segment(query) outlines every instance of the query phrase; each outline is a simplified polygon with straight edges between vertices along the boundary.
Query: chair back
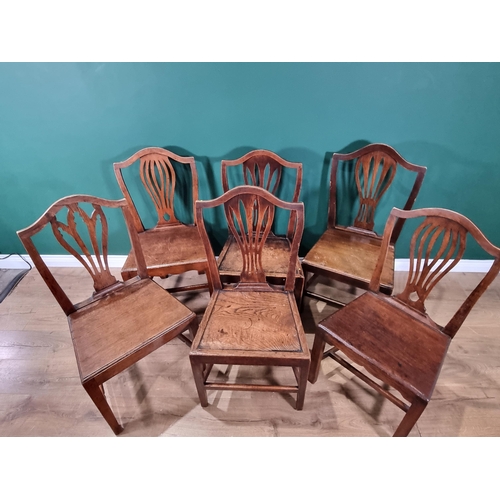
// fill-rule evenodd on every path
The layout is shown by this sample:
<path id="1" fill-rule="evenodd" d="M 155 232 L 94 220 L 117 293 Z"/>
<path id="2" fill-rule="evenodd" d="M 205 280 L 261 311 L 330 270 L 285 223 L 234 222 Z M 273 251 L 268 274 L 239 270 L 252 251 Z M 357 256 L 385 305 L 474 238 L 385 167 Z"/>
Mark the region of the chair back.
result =
<path id="1" fill-rule="evenodd" d="M 394 296 L 399 302 L 427 316 L 424 303 L 429 294 L 439 281 L 459 263 L 465 251 L 467 235 L 470 234 L 481 247 L 485 251 L 494 258 L 493 264 L 480 282 L 467 298 L 442 331 L 451 337 L 455 335 L 474 305 L 500 271 L 500 248 L 493 245 L 469 219 L 458 213 L 446 209 L 430 208 L 407 211 L 393 208 L 387 221 L 383 236 L 379 258 L 369 288 L 373 291 L 379 290 L 381 273 L 393 231 L 398 221 L 416 218 L 422 218 L 410 241 L 410 266 L 407 281 L 402 292 Z"/>
<path id="2" fill-rule="evenodd" d="M 182 224 L 175 215 L 174 206 L 174 200 L 177 176 L 171 160 L 190 169 L 192 186 L 193 214 L 195 202 L 198 198 L 198 179 L 194 157 L 181 157 L 165 149 L 156 147 L 141 149 L 125 161 L 114 163 L 114 172 L 123 195 L 129 204 L 136 232 L 143 232 L 145 228 L 133 199 L 123 177 L 123 170 L 139 161 L 139 171 L 141 180 L 146 192 L 153 204 L 157 215 L 156 227 Z"/>
<path id="3" fill-rule="evenodd" d="M 96 294 L 103 292 L 121 283 L 111 274 L 108 262 L 108 223 L 102 207 L 117 208 L 122 210 L 138 267 L 138 275 L 142 278 L 147 278 L 148 274 L 137 234 L 134 229 L 127 203 L 125 199 L 114 201 L 87 195 L 73 195 L 61 199 L 52 204 L 38 220 L 28 227 L 17 232 L 32 261 L 63 310 L 68 315 L 76 311 L 81 304 L 73 304 L 61 287 L 43 260 L 33 241 L 33 237 L 42 230 L 45 226 L 50 225 L 54 236 L 58 243 L 70 254 L 78 260 L 91 276 Z M 85 209 L 86 204 L 93 208 L 89 215 Z"/>
<path id="4" fill-rule="evenodd" d="M 242 172 L 245 185 L 261 187 L 276 196 L 280 185 L 284 168 L 295 170 L 295 182 L 293 195 L 291 201 L 298 202 L 302 183 L 302 163 L 296 162 L 289 162 L 273 152 L 266 150 L 254 150 L 235 160 L 222 160 L 221 165 L 221 172 L 223 191 L 226 192 L 230 189 L 228 175 L 228 167 L 240 168 Z M 292 218 L 289 222 L 287 234 L 290 238 L 295 222 Z"/>
<path id="5" fill-rule="evenodd" d="M 223 205 L 223 207 L 229 230 L 237 242 L 242 258 L 242 268 L 240 276 L 240 283 L 247 285 L 267 285 L 266 278 L 262 264 L 262 254 L 265 243 L 270 233 L 277 207 L 290 211 L 289 218 L 295 221 L 290 242 L 290 256 L 289 265 L 284 287 L 285 291 L 294 291 L 295 269 L 298 256 L 298 251 L 304 228 L 304 207 L 302 202 L 284 202 L 263 188 L 254 186 L 239 186 L 228 191 L 221 196 L 213 200 L 196 202 L 196 221 L 207 253 L 208 265 L 211 280 L 215 289 L 221 289 L 222 285 L 213 250 L 210 244 L 204 221 L 203 210 Z"/>
<path id="6" fill-rule="evenodd" d="M 411 209 L 421 187 L 427 168 L 407 162 L 394 148 L 384 144 L 371 144 L 352 153 L 346 154 L 334 153 L 332 159 L 329 212 L 328 219 L 328 226 L 334 228 L 337 222 L 337 180 L 340 161 L 354 161 L 354 179 L 359 201 L 359 209 L 351 227 L 374 233 L 375 213 L 380 201 L 392 184 L 395 178 L 398 166 L 410 171 L 416 172 L 416 177 L 413 186 L 404 206 L 405 211 Z M 401 220 L 400 224 L 396 227 L 393 233 L 391 243 L 394 244 L 398 238 L 405 220 Z"/>

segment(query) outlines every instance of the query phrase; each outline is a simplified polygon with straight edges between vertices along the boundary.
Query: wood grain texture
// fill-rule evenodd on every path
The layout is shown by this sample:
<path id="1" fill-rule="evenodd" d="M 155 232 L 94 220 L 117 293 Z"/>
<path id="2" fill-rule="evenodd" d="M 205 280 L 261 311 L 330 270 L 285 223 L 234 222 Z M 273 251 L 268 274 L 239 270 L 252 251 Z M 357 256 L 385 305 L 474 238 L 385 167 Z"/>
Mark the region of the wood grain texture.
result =
<path id="1" fill-rule="evenodd" d="M 377 258 L 376 252 L 380 245 L 380 237 L 373 231 L 376 209 L 383 196 L 391 187 L 399 169 L 407 170 L 415 173 L 415 179 L 410 189 L 404 207 L 405 211 L 411 209 L 420 190 L 427 168 L 407 162 L 396 150 L 386 144 L 370 144 L 354 152 L 346 154 L 334 153 L 332 157 L 327 227 L 326 231 L 305 257 L 303 263 L 304 272 L 312 273 L 313 277 L 319 275 L 344 282 L 363 289 L 367 289 Z M 343 163 L 347 164 L 355 161 L 352 177 L 358 192 L 359 209 L 353 221 L 345 228 L 337 222 L 337 179 L 341 174 L 346 175 L 339 166 Z M 405 222 L 401 218 L 392 232 L 390 247 L 383 269 L 380 291 L 390 295 L 393 289 L 394 247 Z M 304 294 L 312 296 L 306 283 Z M 322 296 L 326 301 L 330 300 L 330 295 Z M 342 303 L 335 299 L 336 304 Z"/>
<path id="2" fill-rule="evenodd" d="M 207 408 L 200 407 L 188 357 L 189 348 L 176 338 L 106 383 L 106 396 L 124 428 L 120 436 L 171 436 L 314 437 L 391 436 L 401 419 L 402 412 L 330 358 L 323 360 L 317 383 L 308 385 L 304 409 L 298 412 L 293 409 L 293 395 L 275 393 L 228 391 L 209 391 Z M 66 318 L 37 271 L 32 270 L 0 305 L 0 436 L 113 436 L 112 432 L 82 388 Z M 500 279 L 496 278 L 471 312 L 450 346 L 430 403 L 409 436 L 500 436 L 500 307 Z M 440 324 L 445 323 L 483 276 L 473 273 L 449 273 L 435 287 L 426 302 L 427 311 Z M 297 383 L 289 367 L 233 366 L 214 365 L 211 376 L 220 382 L 250 383 L 256 380 L 292 385 Z M 77 301 L 85 298 L 93 282 L 83 268 L 52 268 L 52 272 Z M 337 309 L 322 302 L 305 298 L 302 319 L 309 347 L 312 347 L 315 326 Z M 209 300 L 208 291 L 198 294 L 179 295 L 180 299 L 201 317 Z M 408 274 L 395 271 L 395 291 L 403 290 Z M 188 274 L 159 281 L 165 288 L 189 278 Z M 324 286 L 342 294 L 346 285 L 325 280 Z M 112 269 L 114 275 L 120 277 L 120 269 Z"/>
<path id="3" fill-rule="evenodd" d="M 319 373 L 321 359 L 326 355 L 332 358 L 406 412 L 393 436 L 407 436 L 425 409 L 431 397 L 447 352 L 449 344 L 478 300 L 498 275 L 500 268 L 500 247 L 493 246 L 472 222 L 461 214 L 443 209 L 434 208 L 409 211 L 393 208 L 388 219 L 384 232 L 378 260 L 367 293 L 351 302 L 318 325 L 311 355 L 310 383 L 315 383 Z M 474 289 L 465 297 L 452 317 L 443 327 L 432 320 L 426 312 L 424 302 L 432 290 L 460 260 L 464 252 L 467 233 L 494 259 L 489 270 Z M 384 296 L 380 291 L 380 282 L 392 239 L 392 234 L 399 219 L 417 219 L 421 222 L 413 234 L 410 244 L 410 258 L 412 262 L 404 289 L 392 297 Z M 337 350 L 376 377 L 382 384 L 367 377 L 336 352 Z M 408 403 L 395 399 L 384 385 L 397 389 Z M 325 343 L 336 348 L 324 353 Z"/>
<path id="4" fill-rule="evenodd" d="M 72 314 L 69 318 L 69 323 L 75 348 L 76 355 L 82 379 L 86 379 L 96 375 L 96 373 L 130 355 L 139 348 L 163 335 L 175 325 L 183 322 L 192 315 L 191 311 L 157 284 L 150 280 L 141 280 L 128 287 L 102 298 L 99 302 L 94 302 Z M 119 335 L 104 334 L 118 330 Z M 140 311 L 140 314 L 130 314 L 131 311 Z"/>
<path id="5" fill-rule="evenodd" d="M 223 389 L 227 390 L 297 392 L 296 409 L 300 411 L 303 407 L 310 361 L 310 357 L 300 317 L 294 297 L 296 264 L 298 260 L 298 249 L 304 226 L 304 208 L 302 203 L 290 203 L 282 201 L 261 187 L 253 186 L 239 186 L 210 201 L 198 201 L 196 205 L 196 217 L 208 258 L 210 279 L 215 290 L 191 347 L 190 358 L 193 374 L 201 405 L 205 408 L 208 404 L 207 389 Z M 205 226 L 203 211 L 223 205 L 229 229 L 240 251 L 242 266 L 237 286 L 224 286 L 220 274 Z M 290 239 L 284 285 L 273 287 L 268 283 L 263 267 L 262 256 L 277 207 L 287 210 L 293 215 L 296 225 Z M 213 365 L 219 363 L 224 364 L 282 366 L 292 367 L 297 384 L 226 384 L 222 386 L 217 382 L 207 380 Z"/>
<path id="6" fill-rule="evenodd" d="M 327 229 L 303 260 L 302 265 L 305 272 L 315 272 L 320 269 L 321 274 L 358 287 L 362 289 L 367 289 L 376 266 L 380 250 L 381 239 L 377 239 L 361 234 L 339 229 Z M 390 246 L 381 277 L 381 287 L 385 290 L 392 290 L 394 278 L 394 247 Z"/>
<path id="7" fill-rule="evenodd" d="M 221 165 L 221 176 L 223 189 L 226 193 L 230 188 L 228 169 L 241 170 L 243 174 L 244 184 L 251 186 L 259 186 L 275 196 L 279 187 L 284 169 L 288 169 L 296 172 L 294 190 L 291 202 L 298 202 L 302 183 L 302 163 L 287 161 L 271 151 L 265 150 L 254 150 L 235 160 L 222 160 Z M 272 237 L 267 239 L 262 252 L 262 264 L 264 273 L 272 278 L 276 284 L 285 281 L 288 266 L 290 241 L 295 230 L 296 222 L 296 214 L 292 212 L 289 218 L 286 237 L 272 235 Z M 244 267 L 244 260 L 235 243 L 235 236 L 230 234 L 218 261 L 223 281 L 230 282 L 239 277 Z M 299 304 L 301 300 L 304 286 L 304 276 L 300 263 L 297 257 L 296 281 L 294 291 Z"/>
<path id="8" fill-rule="evenodd" d="M 133 223 L 141 243 L 147 270 L 149 276 L 165 278 L 169 275 L 180 274 L 193 270 L 204 272 L 207 267 L 206 257 L 196 224 L 188 225 L 181 222 L 175 215 L 174 206 L 176 175 L 172 160 L 191 173 L 191 193 L 193 205 L 193 214 L 195 204 L 198 199 L 198 178 L 194 157 L 182 157 L 162 148 L 152 147 L 140 150 L 125 161 L 114 163 L 114 171 L 119 186 L 130 209 Z M 134 164 L 138 167 L 144 190 L 156 212 L 157 222 L 153 228 L 146 228 L 141 218 L 125 181 L 123 171 L 128 168 L 133 168 Z M 137 274 L 137 265 L 134 254 L 130 253 L 122 269 L 122 278 L 126 281 Z M 188 193 L 184 192 L 180 195 L 188 198 Z M 210 282 L 205 285 L 210 289 Z"/>
<path id="9" fill-rule="evenodd" d="M 333 345 L 342 344 L 341 350 L 357 363 L 363 366 L 371 373 L 379 377 L 388 371 L 391 375 L 393 384 L 400 392 L 408 397 L 415 393 L 425 399 L 429 400 L 433 390 L 451 339 L 446 335 L 415 317 L 411 317 L 403 308 L 397 306 L 391 298 L 367 292 L 350 303 L 350 307 L 343 308 L 322 322 L 318 327 L 325 331 Z"/>
<path id="10" fill-rule="evenodd" d="M 199 344 L 199 349 L 211 349 L 253 351 L 301 351 L 297 328 L 289 304 L 288 294 L 277 292 L 248 292 L 234 293 L 230 291 L 220 291 L 214 301 L 214 305 L 204 329 L 203 335 Z M 233 321 L 237 317 L 237 322 Z"/>
<path id="11" fill-rule="evenodd" d="M 82 385 L 114 433 L 118 434 L 122 429 L 107 400 L 102 384 L 169 341 L 178 336 L 188 344 L 192 342 L 181 334 L 189 328 L 195 333 L 197 322 L 196 315 L 148 277 L 141 247 L 125 200 L 112 201 L 85 195 L 75 195 L 58 200 L 32 225 L 18 233 L 37 269 L 67 318 Z M 85 300 L 73 303 L 46 264 L 32 241 L 32 237 L 48 224 L 52 226 L 56 240 L 71 254 L 77 257 L 92 280 L 94 293 Z M 107 224 L 102 207 L 122 209 L 137 264 L 138 276 L 124 282 L 118 281 L 107 265 Z M 69 244 L 60 231 L 70 234 L 86 258 L 79 258 L 74 246 Z M 98 255 L 93 255 L 83 241 L 81 232 L 84 227 L 89 233 L 92 249 Z M 78 231 L 74 218 L 76 212 L 85 223 Z M 67 224 L 61 223 L 57 218 L 67 209 Z M 93 212 L 89 217 L 83 209 L 84 204 L 91 204 Z M 98 218 L 102 230 L 99 238 L 96 230 Z"/>
<path id="12" fill-rule="evenodd" d="M 197 226 L 182 225 L 178 226 L 164 227 L 160 230 L 151 230 L 138 233 L 139 242 L 146 251 L 144 255 L 149 276 L 165 277 L 170 274 L 180 274 L 189 270 L 205 271 L 207 264 L 206 256 Z M 130 252 L 122 268 L 122 275 L 123 279 L 129 279 L 136 275 L 137 266 L 134 255 Z"/>

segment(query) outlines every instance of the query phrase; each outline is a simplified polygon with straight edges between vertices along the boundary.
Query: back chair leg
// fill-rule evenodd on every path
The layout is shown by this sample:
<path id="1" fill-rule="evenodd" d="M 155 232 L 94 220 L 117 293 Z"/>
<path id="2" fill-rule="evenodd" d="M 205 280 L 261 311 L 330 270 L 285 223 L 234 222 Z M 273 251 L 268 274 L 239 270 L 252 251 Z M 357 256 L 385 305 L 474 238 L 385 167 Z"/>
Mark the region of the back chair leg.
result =
<path id="1" fill-rule="evenodd" d="M 393 436 L 394 437 L 406 437 L 412 429 L 416 423 L 420 416 L 427 406 L 427 402 L 418 398 L 416 398 L 411 406 L 408 410 L 405 416 L 400 423 Z"/>
<path id="2" fill-rule="evenodd" d="M 294 294 L 299 311 L 301 310 L 302 306 L 303 297 L 305 280 L 301 277 L 297 277 L 295 281 Z"/>
<path id="3" fill-rule="evenodd" d="M 124 428 L 119 424 L 108 403 L 105 397 L 104 392 L 104 387 L 99 385 L 94 382 L 96 381 L 90 380 L 82 385 L 96 406 L 99 411 L 113 431 L 116 435 L 120 433 Z"/>
<path id="4" fill-rule="evenodd" d="M 319 334 L 315 334 L 314 342 L 313 347 L 311 353 L 311 361 L 308 378 L 309 382 L 313 384 L 316 382 L 319 374 L 320 365 L 323 358 L 323 354 L 325 347 L 326 342 L 323 339 Z"/>
<path id="5" fill-rule="evenodd" d="M 194 318 L 189 327 L 189 330 L 192 335 L 194 341 L 198 328 L 199 325 L 197 317 L 195 318 Z"/>

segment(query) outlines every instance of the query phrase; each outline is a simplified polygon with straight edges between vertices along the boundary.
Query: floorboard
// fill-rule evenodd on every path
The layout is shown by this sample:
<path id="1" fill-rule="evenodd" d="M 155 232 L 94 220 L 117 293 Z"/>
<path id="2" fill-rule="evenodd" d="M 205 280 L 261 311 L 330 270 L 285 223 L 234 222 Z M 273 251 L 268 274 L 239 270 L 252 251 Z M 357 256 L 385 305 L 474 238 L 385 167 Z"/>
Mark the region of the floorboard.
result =
<path id="1" fill-rule="evenodd" d="M 189 348 L 179 340 L 173 340 L 106 384 L 107 397 L 124 429 L 124 436 L 391 436 L 403 416 L 402 412 L 330 359 L 323 360 L 317 384 L 308 384 L 304 411 L 294 410 L 294 397 L 285 394 L 219 391 L 209 391 L 209 406 L 203 409 L 199 403 L 188 358 Z M 80 384 L 70 337 L 65 317 L 36 270 L 32 270 L 0 305 L 0 436 L 114 436 Z M 452 343 L 432 400 L 410 435 L 415 436 L 500 436 L 500 280 L 497 279 L 476 306 Z M 480 274 L 450 273 L 428 299 L 428 311 L 438 323 L 446 321 L 481 278 Z M 242 382 L 256 379 L 294 383 L 292 370 L 260 367 L 235 367 L 215 366 L 212 373 L 217 379 Z M 81 300 L 89 295 L 91 284 L 83 269 L 57 268 L 52 271 L 69 290 L 72 300 Z M 306 299 L 303 314 L 304 327 L 311 347 L 315 325 L 336 309 L 319 301 Z M 350 288 L 320 280 L 316 286 L 318 292 L 330 294 L 343 301 L 354 298 Z M 201 317 L 208 301 L 208 292 L 176 295 Z M 403 284 L 405 273 L 397 272 L 396 289 Z M 158 280 L 165 287 L 180 283 L 176 280 Z M 191 283 L 199 277 L 189 272 L 185 279 Z"/>

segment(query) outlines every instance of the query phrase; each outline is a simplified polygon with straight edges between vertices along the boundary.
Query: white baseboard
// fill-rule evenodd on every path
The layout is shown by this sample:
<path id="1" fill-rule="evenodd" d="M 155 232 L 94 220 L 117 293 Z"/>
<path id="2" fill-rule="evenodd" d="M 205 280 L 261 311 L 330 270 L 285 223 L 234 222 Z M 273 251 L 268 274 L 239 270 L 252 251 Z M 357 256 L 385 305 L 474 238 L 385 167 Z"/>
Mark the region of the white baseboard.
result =
<path id="1" fill-rule="evenodd" d="M 477 272 L 484 273 L 488 271 L 493 262 L 492 260 L 470 260 L 462 259 L 450 272 Z M 82 267 L 80 263 L 70 255 L 41 255 L 48 267 Z M 5 259 L 0 261 L 0 269 L 21 269 L 29 267 L 18 255 L 13 255 Z M 108 258 L 109 266 L 113 268 L 121 268 L 125 261 L 126 255 L 110 255 Z M 395 271 L 408 271 L 409 267 L 409 259 L 395 259 Z M 31 259 L 26 255 L 21 255 L 28 261 L 32 264 Z M 0 259 L 7 256 L 0 254 Z"/>
<path id="2" fill-rule="evenodd" d="M 83 267 L 72 255 L 41 255 L 48 267 Z M 19 255 L 13 255 L 4 260 L 0 260 L 0 269 L 19 269 L 28 268 L 28 266 Z M 125 262 L 126 256 L 124 255 L 108 255 L 108 263 L 111 268 L 121 268 Z M 27 255 L 23 253 L 22 257 L 28 261 L 32 266 L 33 264 L 31 258 Z M 0 259 L 7 256 L 0 254 Z"/>
<path id="3" fill-rule="evenodd" d="M 463 273 L 471 272 L 486 273 L 490 268 L 493 263 L 493 260 L 472 260 L 462 259 L 455 267 L 450 270 L 450 272 L 465 272 Z M 410 259 L 395 259 L 395 271 L 408 271 L 409 267 Z"/>

